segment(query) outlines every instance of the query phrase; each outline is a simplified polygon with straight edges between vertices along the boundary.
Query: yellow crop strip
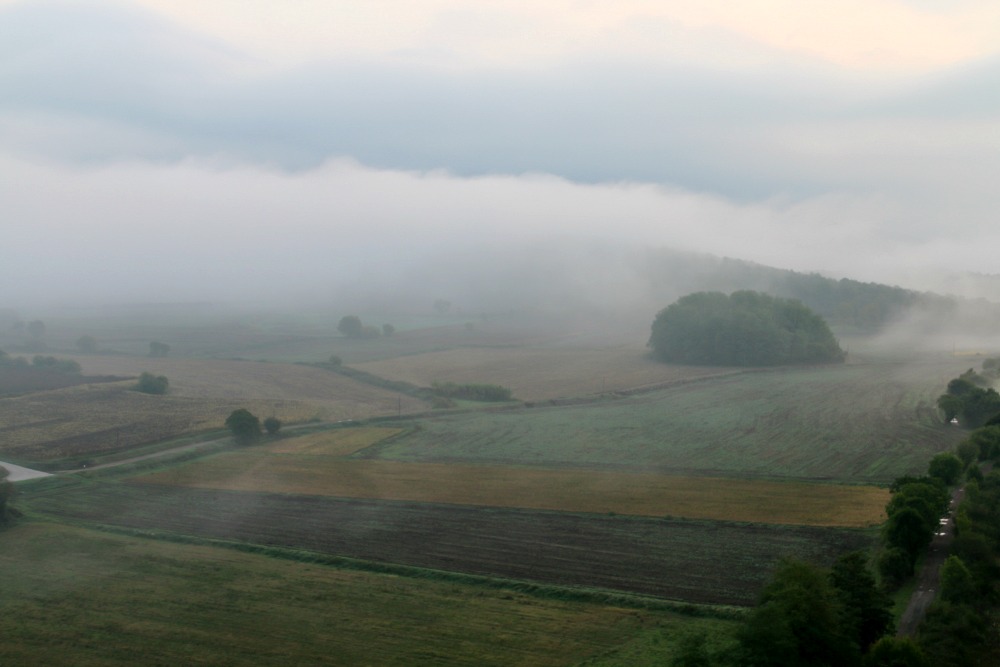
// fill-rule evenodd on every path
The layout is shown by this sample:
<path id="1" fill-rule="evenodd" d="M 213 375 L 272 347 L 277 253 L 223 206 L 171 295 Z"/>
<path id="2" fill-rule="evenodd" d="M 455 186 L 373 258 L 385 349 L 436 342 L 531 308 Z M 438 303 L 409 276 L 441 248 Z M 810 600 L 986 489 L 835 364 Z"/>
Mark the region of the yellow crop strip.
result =
<path id="1" fill-rule="evenodd" d="M 686 518 L 837 527 L 868 527 L 882 523 L 889 492 L 878 487 L 609 472 L 590 470 L 345 459 L 344 455 L 394 433 L 396 429 L 359 429 L 291 439 L 269 449 L 248 450 L 203 460 L 138 478 L 142 482 L 191 487 L 515 508 Z"/>

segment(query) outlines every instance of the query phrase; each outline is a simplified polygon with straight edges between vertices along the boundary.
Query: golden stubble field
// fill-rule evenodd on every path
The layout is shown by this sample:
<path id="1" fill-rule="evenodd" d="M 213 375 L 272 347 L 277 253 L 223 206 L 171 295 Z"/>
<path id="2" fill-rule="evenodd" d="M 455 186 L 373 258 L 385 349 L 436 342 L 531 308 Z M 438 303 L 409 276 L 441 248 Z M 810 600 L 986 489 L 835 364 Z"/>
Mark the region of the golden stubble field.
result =
<path id="1" fill-rule="evenodd" d="M 149 359 L 133 356 L 76 356 L 86 375 L 138 376 L 143 370 L 169 378 L 170 390 L 165 396 L 152 396 L 129 390 L 135 381 L 95 384 L 0 399 L 0 453 L 17 460 L 41 461 L 106 452 L 200 430 L 222 427 L 225 418 L 235 408 L 245 408 L 262 418 L 273 415 L 287 422 L 356 419 L 425 409 L 424 403 L 320 369 L 305 366 L 244 361 L 172 359 Z"/>
<path id="2" fill-rule="evenodd" d="M 630 346 L 597 349 L 560 347 L 463 348 L 419 354 L 357 364 L 357 368 L 379 376 L 427 387 L 436 381 L 443 382 L 497 384 L 511 388 L 515 398 L 522 400 L 538 400 L 596 395 L 602 393 L 654 386 L 737 372 L 729 368 L 666 365 L 648 358 L 646 348 Z"/>
<path id="3" fill-rule="evenodd" d="M 344 456 L 399 432 L 390 428 L 364 428 L 330 431 L 228 453 L 137 478 L 146 483 L 186 487 L 484 506 L 643 516 L 669 516 L 686 518 L 832 527 L 868 527 L 882 523 L 889 491 L 876 487 L 626 473 L 584 469 L 421 463 L 349 459 Z"/>

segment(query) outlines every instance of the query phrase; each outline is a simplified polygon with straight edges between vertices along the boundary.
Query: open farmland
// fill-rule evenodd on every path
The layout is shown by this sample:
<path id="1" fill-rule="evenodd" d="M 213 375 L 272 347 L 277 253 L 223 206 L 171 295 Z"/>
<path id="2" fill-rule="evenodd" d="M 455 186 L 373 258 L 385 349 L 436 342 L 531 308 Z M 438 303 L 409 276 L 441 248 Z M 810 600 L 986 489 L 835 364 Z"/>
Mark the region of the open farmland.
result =
<path id="1" fill-rule="evenodd" d="M 667 365 L 649 360 L 647 348 L 627 347 L 592 349 L 573 347 L 533 347 L 499 348 L 467 347 L 357 364 L 358 368 L 372 374 L 421 386 L 431 386 L 432 382 L 485 383 L 509 387 L 518 400 L 533 400 L 592 395 L 636 388 L 686 382 L 694 379 L 731 373 L 740 371 L 736 369 Z"/>
<path id="2" fill-rule="evenodd" d="M 588 470 L 454 464 L 429 464 L 341 458 L 357 449 L 403 432 L 399 429 L 352 428 L 338 429 L 280 441 L 276 444 L 217 455 L 137 478 L 141 482 L 172 486 L 393 500 L 595 513 L 607 513 L 821 526 L 866 527 L 882 523 L 888 491 L 875 487 L 678 476 Z"/>
<path id="3" fill-rule="evenodd" d="M 443 415 L 422 419 L 412 433 L 366 450 L 358 456 L 399 461 L 615 468 L 665 474 L 791 478 L 883 483 L 903 474 L 922 472 L 931 456 L 957 443 L 964 436 L 960 430 L 942 423 L 934 402 L 949 379 L 962 370 L 962 360 L 947 359 L 937 363 L 844 365 L 802 368 L 783 368 L 703 380 L 619 399 L 564 406 L 551 406 Z"/>
<path id="4" fill-rule="evenodd" d="M 0 663 L 7 665 L 177 665 L 325 665 L 329 664 L 572 665 L 599 654 L 606 660 L 638 636 L 655 636 L 660 660 L 668 660 L 677 639 L 693 623 L 699 629 L 724 636 L 732 632 L 733 622 L 709 619 L 693 620 L 664 611 L 624 609 L 612 606 L 544 599 L 504 590 L 297 563 L 212 547 L 167 543 L 48 524 L 32 524 L 10 529 L 0 541 L 0 562 L 4 563 L 5 583 L 0 592 Z"/>
<path id="5" fill-rule="evenodd" d="M 131 391 L 134 381 L 87 385 L 0 399 L 0 430 L 5 436 L 0 445 L 0 454 L 14 461 L 26 463 L 89 456 L 124 449 L 186 433 L 220 427 L 231 411 L 242 406 L 261 416 L 274 415 L 287 422 L 321 419 L 330 420 L 355 419 L 424 408 L 423 402 L 322 370 L 305 366 L 253 362 L 99 356 L 77 357 L 86 373 L 136 376 L 145 371 L 169 377 L 170 389 L 166 396 L 153 396 Z"/>
<path id="6" fill-rule="evenodd" d="M 290 547 L 362 560 L 561 585 L 615 590 L 706 604 L 751 604 L 781 557 L 794 556 L 826 564 L 845 551 L 870 547 L 874 538 L 870 532 L 841 529 L 692 521 L 334 498 L 197 489 L 122 482 L 58 479 L 34 483 L 26 488 L 21 503 L 31 511 L 63 520 L 84 521 L 156 532 L 163 531 L 274 546 Z"/>

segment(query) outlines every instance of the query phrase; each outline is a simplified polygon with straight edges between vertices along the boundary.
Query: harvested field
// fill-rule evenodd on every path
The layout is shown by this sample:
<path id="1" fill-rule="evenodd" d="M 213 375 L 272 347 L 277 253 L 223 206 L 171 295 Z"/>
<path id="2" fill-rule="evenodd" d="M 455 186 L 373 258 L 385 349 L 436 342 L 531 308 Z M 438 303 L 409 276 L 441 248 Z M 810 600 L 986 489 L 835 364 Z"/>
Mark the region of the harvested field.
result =
<path id="1" fill-rule="evenodd" d="M 870 533 L 826 528 L 791 527 L 483 508 L 194 489 L 131 483 L 87 483 L 63 478 L 50 485 L 39 483 L 25 490 L 21 502 L 29 510 L 67 519 L 297 548 L 365 560 L 563 585 L 612 589 L 698 603 L 747 605 L 753 602 L 778 560 L 789 555 L 827 564 L 844 551 L 871 547 L 873 538 Z"/>
<path id="2" fill-rule="evenodd" d="M 112 382 L 123 378 L 111 376 L 85 376 L 76 374 L 59 372 L 51 369 L 8 365 L 0 365 L 0 396 L 6 396 L 58 389 L 84 384 L 89 384 L 105 382 Z"/>
<path id="3" fill-rule="evenodd" d="M 881 524 L 889 494 L 884 488 L 851 486 L 607 472 L 603 471 L 452 464 L 427 464 L 343 459 L 339 457 L 380 438 L 400 432 L 394 429 L 344 429 L 282 441 L 266 450 L 258 448 L 214 456 L 135 479 L 144 483 L 185 487 L 314 495 L 594 513 L 606 513 L 821 526 L 866 527 Z"/>
<path id="4" fill-rule="evenodd" d="M 0 592 L 0 662 L 6 665 L 347 665 L 495 665 L 528 664 L 553 667 L 576 664 L 593 655 L 604 655 L 644 632 L 660 629 L 668 643 L 693 621 L 667 612 L 630 610 L 610 606 L 541 599 L 514 592 L 290 562 L 218 548 L 161 542 L 49 524 L 32 524 L 7 530 L 0 546 L 6 581 Z M 701 619 L 694 623 L 725 634 L 734 623 Z"/>
<path id="5" fill-rule="evenodd" d="M 950 359 L 943 363 L 850 365 L 780 369 L 709 379 L 621 399 L 580 404 L 442 415 L 421 419 L 417 430 L 364 452 L 367 457 L 415 462 L 465 463 L 614 468 L 666 474 L 820 479 L 884 483 L 900 475 L 922 473 L 932 455 L 955 446 L 965 432 L 942 423 L 935 400 L 963 362 Z"/>
<path id="6" fill-rule="evenodd" d="M 359 428 L 346 428 L 324 431 L 282 440 L 276 443 L 257 448 L 243 453 L 244 455 L 264 451 L 274 454 L 296 454 L 314 456 L 327 456 L 336 457 L 345 456 L 389 438 L 403 433 L 404 429 L 385 427 L 361 427 Z"/>
<path id="7" fill-rule="evenodd" d="M 646 348 L 626 347 L 595 349 L 552 347 L 540 348 L 519 347 L 515 348 L 461 348 L 357 364 L 357 368 L 376 375 L 421 386 L 430 386 L 433 382 L 474 383 L 495 384 L 511 388 L 514 396 L 520 400 L 539 400 L 564 397 L 587 396 L 635 388 L 685 382 L 702 377 L 729 374 L 740 370 L 715 367 L 675 366 L 659 363 L 648 358 Z"/>
<path id="8" fill-rule="evenodd" d="M 362 418 L 424 408 L 423 402 L 319 369 L 304 366 L 250 362 L 83 356 L 78 358 L 86 372 L 137 376 L 142 370 L 169 377 L 170 390 L 166 396 L 153 396 L 131 391 L 134 381 L 87 385 L 0 399 L 0 430 L 5 436 L 0 444 L 0 454 L 16 462 L 27 463 L 88 456 L 120 450 L 190 432 L 220 427 L 232 409 L 245 408 L 262 417 L 273 415 L 288 423 L 313 419 L 337 420 Z"/>

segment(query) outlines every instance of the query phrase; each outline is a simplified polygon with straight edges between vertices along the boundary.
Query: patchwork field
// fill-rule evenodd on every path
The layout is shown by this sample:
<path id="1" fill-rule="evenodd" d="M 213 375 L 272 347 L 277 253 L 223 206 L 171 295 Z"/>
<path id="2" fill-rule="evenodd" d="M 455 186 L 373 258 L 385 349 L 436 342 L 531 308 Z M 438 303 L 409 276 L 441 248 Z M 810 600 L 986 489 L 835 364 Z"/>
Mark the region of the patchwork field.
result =
<path id="1" fill-rule="evenodd" d="M 731 635 L 733 622 L 680 617 L 664 611 L 622 609 L 610 606 L 542 599 L 513 592 L 297 563 L 216 548 L 151 541 L 49 524 L 32 524 L 5 531 L 0 548 L 6 583 L 0 589 L 0 662 L 9 665 L 177 665 L 411 665 L 415 663 L 450 665 L 572 665 L 597 655 L 607 665 L 658 664 L 669 661 L 678 638 L 691 629 L 716 635 Z M 620 652 L 631 653 L 637 636 L 656 650 L 644 652 L 650 661 L 614 657 Z"/>
<path id="2" fill-rule="evenodd" d="M 431 386 L 432 382 L 475 383 L 495 384 L 511 388 L 515 399 L 533 400 L 592 395 L 636 388 L 686 382 L 698 378 L 741 372 L 736 369 L 667 365 L 650 360 L 645 347 L 620 347 L 600 349 L 565 347 L 542 347 L 494 348 L 468 347 L 357 364 L 357 368 L 376 375 L 421 386 Z"/>
<path id="3" fill-rule="evenodd" d="M 87 456 L 124 449 L 186 433 L 221 427 L 230 411 L 244 407 L 262 417 L 273 415 L 289 423 L 314 419 L 335 420 L 354 419 L 422 409 L 426 406 L 420 401 L 359 382 L 331 372 L 305 366 L 252 362 L 100 356 L 79 356 L 85 374 L 139 375 L 143 370 L 169 377 L 169 394 L 155 397 L 130 390 L 135 381 L 87 385 L 0 399 L 0 454 L 14 461 L 28 463 Z"/>
<path id="4" fill-rule="evenodd" d="M 352 500 L 315 496 L 228 491 L 121 482 L 57 479 L 38 482 L 26 487 L 21 502 L 28 510 L 60 520 L 82 521 L 140 529 L 150 534 L 163 531 L 273 546 L 291 547 L 356 559 L 551 584 L 639 593 L 695 603 L 748 605 L 753 602 L 780 557 L 794 556 L 825 564 L 846 551 L 871 547 L 874 537 L 870 531 L 713 522 L 367 500 Z"/>
<path id="5" fill-rule="evenodd" d="M 851 486 L 611 472 L 593 470 L 412 463 L 341 458 L 358 449 L 404 433 L 401 429 L 351 428 L 323 432 L 215 456 L 136 478 L 144 483 L 183 487 L 296 494 L 580 512 L 824 526 L 867 527 L 882 523 L 888 490 L 870 486 Z"/>
<path id="6" fill-rule="evenodd" d="M 620 399 L 565 406 L 551 406 L 462 414 L 446 414 L 420 420 L 415 431 L 365 451 L 366 457 L 413 462 L 462 463 L 615 468 L 665 474 L 784 478 L 885 483 L 900 475 L 922 472 L 933 454 L 955 445 L 963 436 L 959 429 L 943 424 L 934 402 L 949 379 L 961 370 L 962 360 L 945 360 L 939 363 L 850 365 L 774 370 L 704 380 Z"/>

